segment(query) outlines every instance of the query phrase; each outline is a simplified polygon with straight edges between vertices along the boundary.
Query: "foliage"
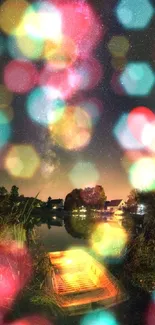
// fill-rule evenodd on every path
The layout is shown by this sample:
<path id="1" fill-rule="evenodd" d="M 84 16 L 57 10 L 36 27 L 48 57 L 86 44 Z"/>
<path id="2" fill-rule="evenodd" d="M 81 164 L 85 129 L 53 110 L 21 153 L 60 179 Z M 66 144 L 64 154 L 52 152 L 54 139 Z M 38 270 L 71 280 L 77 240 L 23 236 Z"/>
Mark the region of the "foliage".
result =
<path id="1" fill-rule="evenodd" d="M 141 233 L 134 241 L 134 242 L 131 247 L 126 258 L 125 268 L 126 274 L 131 280 L 134 284 L 143 287 L 145 290 L 150 291 L 154 290 L 155 286 L 155 271 L 154 273 L 155 265 L 155 240 L 151 239 L 147 241 L 144 233 Z"/>
<path id="2" fill-rule="evenodd" d="M 19 195 L 19 191 L 18 193 L 19 188 L 15 185 L 13 185 L 10 192 L 10 197 L 13 198 L 17 198 Z"/>
<path id="3" fill-rule="evenodd" d="M 3 186 L 1 186 L 0 189 L 0 195 L 4 196 L 8 194 L 8 193 L 7 189 Z"/>
<path id="4" fill-rule="evenodd" d="M 81 219 L 78 215 L 77 217 L 72 214 L 70 214 L 70 215 L 64 218 L 64 223 L 66 230 L 72 237 L 77 238 L 88 238 L 91 233 L 92 233 L 92 229 L 94 226 L 93 218 L 90 217 L 92 216 L 87 215 L 85 219 Z"/>
<path id="5" fill-rule="evenodd" d="M 131 212 L 133 213 L 137 211 L 137 204 L 139 203 L 140 199 L 141 193 L 140 191 L 136 189 L 132 189 L 128 196 L 128 198 L 126 204 L 126 210 Z"/>
<path id="6" fill-rule="evenodd" d="M 50 197 L 49 196 L 46 204 L 46 207 L 51 208 L 51 206 L 52 198 Z"/>
<path id="7" fill-rule="evenodd" d="M 91 207 L 94 208 L 98 209 L 103 208 L 106 198 L 104 190 L 102 186 L 98 185 L 92 188 L 78 189 L 74 189 L 71 193 L 67 194 L 66 199 L 65 197 L 64 208 L 65 210 L 70 211 L 76 208 L 78 208 L 82 206 L 84 206 L 87 208 Z"/>
<path id="8" fill-rule="evenodd" d="M 144 216 L 142 233 L 138 236 L 135 239 L 131 246 L 126 258 L 125 269 L 127 274 L 130 278 L 133 283 L 139 286 L 148 291 L 151 291 L 155 289 L 155 271 L 154 273 L 155 265 L 155 191 L 141 191 L 133 190 L 129 196 L 128 207 L 130 207 L 137 204 L 137 203 L 144 204 L 146 209 L 145 216 Z"/>
<path id="9" fill-rule="evenodd" d="M 97 208 L 103 208 L 106 200 L 106 198 L 104 190 L 102 186 L 96 185 L 98 186 L 96 186 L 92 188 L 88 187 L 83 190 L 82 189 L 80 194 L 81 196 L 83 201 L 83 205 L 92 207 Z"/>

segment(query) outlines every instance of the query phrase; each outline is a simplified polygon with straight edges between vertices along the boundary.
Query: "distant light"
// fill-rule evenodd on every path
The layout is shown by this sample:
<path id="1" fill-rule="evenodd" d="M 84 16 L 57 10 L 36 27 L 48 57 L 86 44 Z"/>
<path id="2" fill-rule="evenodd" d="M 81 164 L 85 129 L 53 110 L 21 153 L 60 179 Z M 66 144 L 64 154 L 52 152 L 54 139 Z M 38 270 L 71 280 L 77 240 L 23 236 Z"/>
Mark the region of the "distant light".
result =
<path id="1" fill-rule="evenodd" d="M 49 125 L 49 130 L 52 138 L 57 145 L 67 150 L 79 151 L 81 150 L 88 145 L 91 139 L 92 129 L 92 123 L 91 118 L 88 113 L 84 111 L 81 107 L 75 106 L 67 106 L 62 116 L 56 123 Z"/>
<path id="2" fill-rule="evenodd" d="M 77 163 L 69 173 L 69 177 L 72 184 L 77 188 L 82 188 L 94 185 L 95 186 L 99 178 L 99 174 L 96 168 L 92 163 L 83 161 L 84 162 L 80 161 L 82 162 Z"/>
<path id="3" fill-rule="evenodd" d="M 80 325 L 118 325 L 118 321 L 117 323 L 116 319 L 112 312 L 107 311 L 97 310 L 98 311 L 91 312 L 83 317 L 80 323 Z"/>
<path id="4" fill-rule="evenodd" d="M 128 51 L 130 46 L 129 41 L 125 36 L 121 36 L 120 35 L 116 36 L 113 36 L 110 40 L 108 44 L 108 48 L 110 52 L 113 57 L 121 57 L 121 58 L 125 56 L 126 55 Z"/>
<path id="5" fill-rule="evenodd" d="M 11 92 L 2 84 L 0 84 L 0 107 L 4 105 L 8 106 L 10 105 L 13 98 L 13 96 L 12 92 Z"/>
<path id="6" fill-rule="evenodd" d="M 137 96 L 144 96 L 148 95 L 151 91 L 154 84 L 155 80 L 154 74 L 151 67 L 148 63 L 144 62 L 132 62 L 127 64 L 125 68 L 120 77 L 120 82 L 123 87 L 128 95 Z"/>
<path id="7" fill-rule="evenodd" d="M 7 116 L 4 111 L 0 111 L 0 149 L 4 147 L 8 142 L 10 140 L 12 133 L 11 127 L 9 123 L 10 122 Z"/>
<path id="8" fill-rule="evenodd" d="M 28 96 L 27 103 L 26 102 L 27 111 L 31 119 L 40 124 L 46 126 L 50 124 L 51 126 L 52 124 L 57 122 L 61 118 L 63 114 L 65 109 L 65 105 L 64 101 L 59 98 L 59 92 L 53 90 L 45 87 L 38 87 L 33 90 Z"/>
<path id="9" fill-rule="evenodd" d="M 144 148 L 144 145 L 139 141 L 137 139 L 132 133 L 128 125 L 128 114 L 124 113 L 119 119 L 116 123 L 113 130 L 113 133 L 117 141 L 123 149 L 129 150 L 142 149 Z"/>
<path id="10" fill-rule="evenodd" d="M 36 67 L 30 62 L 28 61 L 14 60 L 12 61 L 11 61 L 5 66 L 4 71 L 4 82 L 7 88 L 13 92 L 18 93 L 25 93 L 27 92 L 34 87 L 37 82 L 38 78 L 38 75 Z"/>
<path id="11" fill-rule="evenodd" d="M 7 0 L 3 2 L 0 7 L 0 28 L 7 34 L 15 34 L 16 32 L 16 30 L 23 18 L 23 16 L 25 12 L 28 7 L 28 3 L 26 1 L 22 0 L 18 1 L 12 0 Z"/>
<path id="12" fill-rule="evenodd" d="M 145 138 L 144 131 L 145 128 L 146 130 L 146 126 L 155 123 L 155 116 L 154 112 L 149 109 L 148 107 L 144 106 L 140 106 L 133 108 L 130 112 L 128 116 L 128 126 L 133 135 L 135 136 L 137 140 L 145 146 L 145 142 L 143 136 L 143 134 Z M 148 134 L 148 136 L 151 136 L 151 134 Z M 138 124 L 137 122 L 138 120 Z"/>
<path id="13" fill-rule="evenodd" d="M 43 2 L 37 2 L 29 6 L 29 7 L 26 11 L 21 24 L 25 32 L 32 38 L 49 39 L 53 41 L 57 41 L 57 39 L 61 38 L 62 34 L 62 23 L 61 14 L 59 10 L 53 5 L 46 1 L 41 1 Z"/>
<path id="14" fill-rule="evenodd" d="M 71 258 L 70 260 L 69 258 L 67 261 L 66 259 L 66 264 L 71 264 L 72 262 Z"/>
<path id="15" fill-rule="evenodd" d="M 152 6 L 150 1 L 148 0 L 120 0 L 117 5 L 115 9 L 117 18 L 119 22 L 123 25 L 124 28 L 134 30 L 140 30 L 146 28 L 147 28 L 153 16 L 154 12 L 153 6 Z"/>
<path id="16" fill-rule="evenodd" d="M 5 159 L 5 167 L 9 174 L 14 177 L 24 179 L 29 179 L 33 177 L 39 166 L 40 162 L 39 156 L 33 147 L 29 145 L 13 145 L 8 152 Z"/>
<path id="17" fill-rule="evenodd" d="M 137 161 L 130 167 L 129 172 L 129 178 L 131 183 L 134 188 L 142 190 L 151 190 L 155 189 L 155 159 L 148 157 L 143 157 Z"/>

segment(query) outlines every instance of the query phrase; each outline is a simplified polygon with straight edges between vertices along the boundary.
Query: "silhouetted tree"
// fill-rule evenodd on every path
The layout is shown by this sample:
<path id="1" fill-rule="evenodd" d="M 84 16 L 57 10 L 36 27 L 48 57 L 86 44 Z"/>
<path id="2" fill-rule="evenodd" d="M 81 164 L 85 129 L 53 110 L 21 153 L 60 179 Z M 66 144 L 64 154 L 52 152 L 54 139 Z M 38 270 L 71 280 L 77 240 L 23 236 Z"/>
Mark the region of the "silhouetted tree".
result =
<path id="1" fill-rule="evenodd" d="M 140 191 L 137 189 L 132 189 L 129 194 L 127 199 L 126 206 L 126 211 L 128 211 L 132 213 L 136 213 L 137 209 L 137 204 L 140 203 L 141 197 L 141 191 Z"/>
<path id="2" fill-rule="evenodd" d="M 82 206 L 84 206 L 88 209 L 93 207 L 97 209 L 103 208 L 105 203 L 106 199 L 105 193 L 103 187 L 99 185 L 96 186 L 92 188 L 79 189 L 75 189 L 70 193 L 66 196 L 64 204 L 64 209 L 68 211 L 70 211 L 74 209 L 74 208 L 78 208 Z"/>
<path id="3" fill-rule="evenodd" d="M 74 189 L 71 193 L 67 194 L 66 199 L 65 197 L 64 208 L 65 210 L 70 211 L 76 208 L 78 208 L 83 205 L 83 203 L 82 199 L 80 195 L 81 189 Z"/>
<path id="4" fill-rule="evenodd" d="M 155 191 L 137 191 L 133 190 L 129 199 L 133 199 L 129 202 L 134 202 L 133 205 L 136 203 L 144 204 L 146 209 L 144 218 L 143 227 L 141 234 L 135 238 L 126 257 L 125 269 L 126 269 L 128 275 L 131 279 L 133 283 L 142 287 L 148 291 L 151 291 L 155 289 L 155 271 L 154 273 L 155 265 L 155 256 L 154 252 L 155 234 Z"/>
<path id="5" fill-rule="evenodd" d="M 52 199 L 49 195 L 46 205 L 46 207 L 50 208 L 51 207 L 51 203 Z"/>
<path id="6" fill-rule="evenodd" d="M 87 207 L 92 207 L 98 209 L 100 209 L 104 207 L 104 204 L 106 200 L 106 196 L 103 187 L 99 185 L 95 185 L 97 186 L 90 188 L 88 187 L 83 190 L 82 189 L 80 194 L 81 196 L 83 201 L 83 205 Z"/>
<path id="7" fill-rule="evenodd" d="M 19 188 L 15 185 L 13 185 L 10 192 L 10 197 L 13 199 L 15 199 L 19 197 L 19 191 L 18 193 Z"/>
<path id="8" fill-rule="evenodd" d="M 1 186 L 0 189 L 0 195 L 4 196 L 8 194 L 8 192 L 4 186 Z"/>

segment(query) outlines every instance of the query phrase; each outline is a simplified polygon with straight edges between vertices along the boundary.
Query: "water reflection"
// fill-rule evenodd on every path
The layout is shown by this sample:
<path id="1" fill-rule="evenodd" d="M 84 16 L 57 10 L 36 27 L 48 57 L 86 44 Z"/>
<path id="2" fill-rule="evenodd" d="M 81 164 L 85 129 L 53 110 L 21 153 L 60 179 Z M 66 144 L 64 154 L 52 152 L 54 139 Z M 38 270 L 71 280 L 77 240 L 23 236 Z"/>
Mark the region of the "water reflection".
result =
<path id="1" fill-rule="evenodd" d="M 63 220 L 60 218 L 56 216 L 51 216 L 51 217 L 47 219 L 47 225 L 49 230 L 52 226 L 56 226 L 61 227 L 63 226 Z"/>
<path id="2" fill-rule="evenodd" d="M 51 251 L 49 252 L 66 250 L 72 247 L 87 246 L 87 240 L 86 240 L 81 236 L 70 228 L 68 224 L 69 224 L 69 222 L 65 223 L 62 219 L 58 218 L 54 219 L 50 218 L 49 223 L 43 223 L 38 227 L 37 228 L 37 232 L 39 235 L 41 239 L 46 251 Z"/>
<path id="3" fill-rule="evenodd" d="M 87 227 L 88 221 L 86 217 L 81 219 L 80 216 L 75 217 L 73 214 L 69 214 L 71 215 L 66 215 L 64 218 L 64 225 L 66 230 L 72 237 L 82 239 L 82 238 L 85 239 L 87 238 Z M 80 230 L 81 228 L 81 232 Z"/>

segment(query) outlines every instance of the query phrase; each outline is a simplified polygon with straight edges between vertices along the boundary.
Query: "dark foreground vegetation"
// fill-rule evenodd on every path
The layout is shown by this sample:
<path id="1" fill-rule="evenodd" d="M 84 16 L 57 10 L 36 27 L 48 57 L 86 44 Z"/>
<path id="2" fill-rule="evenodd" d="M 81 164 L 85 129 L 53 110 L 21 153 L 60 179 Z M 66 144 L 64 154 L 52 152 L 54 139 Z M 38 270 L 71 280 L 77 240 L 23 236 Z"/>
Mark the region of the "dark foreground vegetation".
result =
<path id="1" fill-rule="evenodd" d="M 49 270 L 49 262 L 47 258 L 45 249 L 42 244 L 35 229 L 35 225 L 39 222 L 34 212 L 38 201 L 37 197 L 29 200 L 23 201 L 17 203 L 18 190 L 15 186 L 10 193 L 3 193 L 4 198 L 0 203 L 0 245 L 15 241 L 27 247 L 32 257 L 32 264 L 33 272 L 30 280 L 17 296 L 10 310 L 5 313 L 5 321 L 12 321 L 33 313 L 38 313 L 45 316 L 58 324 L 79 324 L 81 316 L 68 318 L 61 309 L 57 307 L 56 296 L 51 291 L 50 295 L 46 287 L 46 275 Z M 116 276 L 125 289 L 129 297 L 128 301 L 116 306 L 111 309 L 115 314 L 120 324 L 146 324 L 145 315 L 151 300 L 151 295 L 155 289 L 155 202 L 155 192 L 145 193 L 134 191 L 129 196 L 127 216 L 128 224 L 131 224 L 130 231 L 132 231 L 132 226 L 133 208 L 138 202 L 145 203 L 146 207 L 145 219 L 141 233 L 140 233 L 129 241 L 126 253 L 119 263 L 114 263 L 110 260 L 105 262 L 110 271 Z M 93 228 L 93 220 L 89 217 L 85 220 L 72 220 L 70 214 L 64 221 L 66 230 L 73 236 L 79 238 L 88 238 Z"/>

